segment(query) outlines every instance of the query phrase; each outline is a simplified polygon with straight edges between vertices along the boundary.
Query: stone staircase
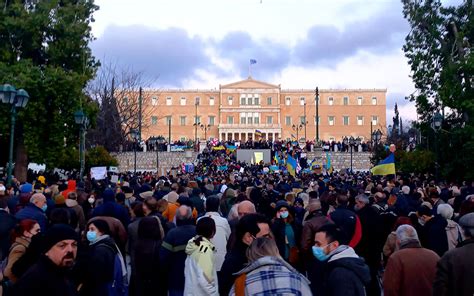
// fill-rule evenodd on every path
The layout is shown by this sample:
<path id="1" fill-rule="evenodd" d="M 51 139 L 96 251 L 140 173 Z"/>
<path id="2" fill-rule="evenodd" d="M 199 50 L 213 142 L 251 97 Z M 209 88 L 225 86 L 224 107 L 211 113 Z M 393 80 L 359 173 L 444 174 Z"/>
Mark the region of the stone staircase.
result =
<path id="1" fill-rule="evenodd" d="M 333 165 L 334 170 L 350 169 L 351 165 L 351 159 L 350 152 L 328 152 L 331 162 L 332 167 Z M 370 160 L 372 153 L 366 152 L 353 152 L 352 161 L 353 171 L 366 171 L 373 167 Z M 307 153 L 307 158 L 312 161 L 314 158 L 321 163 L 325 165 L 327 162 L 326 156 L 326 152 L 317 150 L 312 152 Z"/>

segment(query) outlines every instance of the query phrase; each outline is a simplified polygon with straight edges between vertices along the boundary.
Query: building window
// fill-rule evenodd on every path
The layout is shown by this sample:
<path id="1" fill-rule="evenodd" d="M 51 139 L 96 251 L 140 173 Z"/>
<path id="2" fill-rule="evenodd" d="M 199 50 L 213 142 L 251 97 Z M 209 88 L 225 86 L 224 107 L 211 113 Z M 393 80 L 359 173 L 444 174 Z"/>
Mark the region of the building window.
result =
<path id="1" fill-rule="evenodd" d="M 254 124 L 258 124 L 260 123 L 259 118 L 259 113 L 253 113 L 254 120 Z"/>
<path id="2" fill-rule="evenodd" d="M 273 117 L 271 116 L 267 116 L 267 124 L 273 124 Z"/>
<path id="3" fill-rule="evenodd" d="M 267 105 L 272 105 L 272 97 L 267 97 Z"/>
<path id="4" fill-rule="evenodd" d="M 376 97 L 372 97 L 372 105 L 377 105 L 377 98 Z"/>
<path id="5" fill-rule="evenodd" d="M 210 126 L 214 126 L 215 124 L 215 116 L 209 116 L 209 124 Z"/>
<path id="6" fill-rule="evenodd" d="M 301 124 L 305 124 L 306 120 L 306 117 L 304 116 L 300 116 L 300 122 Z"/>
<path id="7" fill-rule="evenodd" d="M 378 124 L 378 116 L 372 116 L 372 125 L 374 125 L 374 126 Z"/>
<path id="8" fill-rule="evenodd" d="M 318 121 L 317 123 L 319 126 L 320 122 L 320 118 L 321 120 L 320 116 L 318 116 Z M 314 116 L 314 122 L 316 125 L 316 116 Z"/>
<path id="9" fill-rule="evenodd" d="M 343 116 L 343 125 L 348 126 L 349 124 L 349 116 Z"/>
<path id="10" fill-rule="evenodd" d="M 196 124 L 200 124 L 201 123 L 200 119 L 201 121 L 201 116 L 194 116 L 194 123 Z"/>
<path id="11" fill-rule="evenodd" d="M 329 97 L 328 100 L 328 105 L 332 105 L 330 106 L 334 105 L 334 98 L 333 97 Z"/>
<path id="12" fill-rule="evenodd" d="M 260 101 L 258 96 L 257 95 L 254 99 L 254 105 L 260 105 Z"/>
<path id="13" fill-rule="evenodd" d="M 215 98 L 214 97 L 210 97 L 210 102 L 209 100 L 210 106 L 214 106 L 215 104 Z"/>
<path id="14" fill-rule="evenodd" d="M 233 98 L 234 97 L 230 96 L 228 98 L 228 105 L 233 105 Z"/>
<path id="15" fill-rule="evenodd" d="M 195 100 L 195 105 L 200 105 L 200 97 L 196 97 Z"/>
<path id="16" fill-rule="evenodd" d="M 245 116 L 241 116 L 240 119 L 240 124 L 246 124 L 246 117 Z"/>
<path id="17" fill-rule="evenodd" d="M 172 98 L 171 97 L 167 97 L 166 101 L 166 105 L 168 106 L 172 105 Z"/>
<path id="18" fill-rule="evenodd" d="M 287 126 L 291 126 L 291 117 L 290 116 L 286 116 L 285 119 L 285 123 Z"/>
<path id="19" fill-rule="evenodd" d="M 168 125 L 172 124 L 172 116 L 167 116 L 165 117 L 166 123 L 166 125 Z"/>
<path id="20" fill-rule="evenodd" d="M 335 117 L 333 116 L 328 116 L 328 122 L 330 126 L 336 125 L 335 124 Z"/>
<path id="21" fill-rule="evenodd" d="M 252 97 L 248 97 L 247 100 L 247 105 L 252 105 L 253 103 L 253 98 Z"/>
<path id="22" fill-rule="evenodd" d="M 128 97 L 124 96 L 126 97 L 123 97 L 123 101 L 122 99 L 123 102 L 123 105 L 126 106 L 128 106 Z"/>
<path id="23" fill-rule="evenodd" d="M 349 98 L 348 97 L 344 97 L 343 100 L 343 105 L 349 105 Z"/>
<path id="24" fill-rule="evenodd" d="M 285 102 L 285 103 L 287 106 L 291 105 L 291 98 L 290 97 L 286 97 Z"/>
<path id="25" fill-rule="evenodd" d="M 245 97 L 241 97 L 240 100 L 240 104 L 242 105 L 246 105 L 246 98 Z"/>
<path id="26" fill-rule="evenodd" d="M 153 95 L 152 99 L 151 103 L 152 101 L 152 106 L 157 106 L 158 104 L 158 99 L 155 95 L 154 97 Z"/>
<path id="27" fill-rule="evenodd" d="M 233 124 L 234 123 L 233 116 L 227 116 L 227 123 L 229 124 Z"/>
<path id="28" fill-rule="evenodd" d="M 153 125 L 157 125 L 158 121 L 158 117 L 156 116 L 151 116 L 151 124 Z"/>
<path id="29" fill-rule="evenodd" d="M 186 137 L 182 136 L 181 138 L 180 136 L 180 141 L 185 142 L 186 141 Z"/>
<path id="30" fill-rule="evenodd" d="M 253 116 L 252 118 L 251 113 L 249 117 L 247 117 L 247 120 L 248 124 L 253 124 Z"/>
<path id="31" fill-rule="evenodd" d="M 364 117 L 362 116 L 357 116 L 357 125 L 361 126 L 363 125 Z"/>
<path id="32" fill-rule="evenodd" d="M 300 104 L 302 107 L 305 103 L 305 97 L 301 97 L 300 100 Z"/>
<path id="33" fill-rule="evenodd" d="M 186 98 L 185 97 L 181 97 L 180 101 L 180 105 L 183 106 L 187 105 L 186 104 Z"/>
<path id="34" fill-rule="evenodd" d="M 185 126 L 186 124 L 186 116 L 180 116 L 180 124 L 181 126 Z"/>
<path id="35" fill-rule="evenodd" d="M 363 101 L 363 98 L 362 97 L 358 97 L 357 101 L 358 103 L 358 105 L 362 105 Z"/>

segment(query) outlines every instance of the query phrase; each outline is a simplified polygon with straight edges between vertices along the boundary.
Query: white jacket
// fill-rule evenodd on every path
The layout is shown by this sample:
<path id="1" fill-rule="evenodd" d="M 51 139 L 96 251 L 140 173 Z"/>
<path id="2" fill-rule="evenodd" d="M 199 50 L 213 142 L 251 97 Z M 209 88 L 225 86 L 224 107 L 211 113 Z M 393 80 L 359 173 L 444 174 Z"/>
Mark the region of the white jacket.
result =
<path id="1" fill-rule="evenodd" d="M 215 212 L 208 212 L 202 217 L 209 217 L 213 219 L 216 225 L 216 232 L 214 236 L 211 240 L 216 249 L 215 261 L 216 271 L 220 271 L 226 255 L 227 242 L 230 236 L 231 232 L 230 226 L 227 219 L 223 218 L 219 213 Z"/>

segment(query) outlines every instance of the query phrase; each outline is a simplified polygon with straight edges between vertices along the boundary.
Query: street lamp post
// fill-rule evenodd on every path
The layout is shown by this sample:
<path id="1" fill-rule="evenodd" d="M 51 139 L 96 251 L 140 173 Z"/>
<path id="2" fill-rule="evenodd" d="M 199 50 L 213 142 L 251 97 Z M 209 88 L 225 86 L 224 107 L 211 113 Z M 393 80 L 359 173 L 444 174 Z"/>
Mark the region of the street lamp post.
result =
<path id="1" fill-rule="evenodd" d="M 439 112 L 436 112 L 432 119 L 432 128 L 434 129 L 435 133 L 435 152 L 436 156 L 435 169 L 435 176 L 437 182 L 439 179 L 439 156 L 438 137 L 438 133 L 441 129 L 443 120 L 443 116 Z"/>
<path id="2" fill-rule="evenodd" d="M 306 100 L 304 103 L 304 133 L 305 141 L 307 141 L 307 126 L 306 128 L 307 124 L 306 109 Z"/>
<path id="3" fill-rule="evenodd" d="M 130 132 L 131 135 L 133 140 L 134 158 L 134 173 L 136 173 L 137 169 L 137 146 L 136 148 L 138 138 L 139 136 L 138 130 L 134 129 L 133 128 Z"/>
<path id="4" fill-rule="evenodd" d="M 8 84 L 3 84 L 5 85 L 0 86 L 0 97 L 2 102 L 11 105 L 11 111 L 10 109 L 11 117 L 11 126 L 10 135 L 9 152 L 9 156 L 7 174 L 7 185 L 11 185 L 13 167 L 13 163 L 14 129 L 16 120 L 17 112 L 16 108 L 23 108 L 27 105 L 29 98 L 28 93 L 23 89 L 16 90 L 14 87 Z"/>
<path id="5" fill-rule="evenodd" d="M 164 138 L 161 136 L 157 137 L 153 137 L 151 140 L 151 143 L 155 146 L 156 156 L 156 167 L 157 173 L 158 175 L 159 167 L 159 154 L 160 148 L 162 145 L 164 141 Z"/>
<path id="6" fill-rule="evenodd" d="M 315 138 L 316 142 L 315 144 L 319 146 L 319 91 L 318 87 L 316 87 L 315 92 L 315 97 L 316 115 L 315 123 L 316 127 L 316 136 Z"/>
<path id="7" fill-rule="evenodd" d="M 299 142 L 299 131 L 303 128 L 303 124 L 301 123 L 298 125 L 294 125 L 293 123 L 292 128 L 295 132 L 296 130 L 296 136 L 298 144 Z"/>
<path id="8" fill-rule="evenodd" d="M 344 137 L 343 139 L 343 143 L 350 146 L 350 163 L 351 167 L 350 170 L 352 174 L 353 172 L 353 147 L 356 146 L 360 145 L 361 141 L 361 139 L 360 137 L 354 138 L 352 135 L 350 138 Z"/>
<path id="9" fill-rule="evenodd" d="M 85 135 L 87 128 L 89 124 L 89 120 L 82 110 L 81 110 L 74 112 L 75 123 L 80 126 L 80 136 L 79 151 L 80 169 L 80 173 L 79 177 L 81 181 L 82 180 L 84 175 L 85 167 Z"/>
<path id="10" fill-rule="evenodd" d="M 378 130 L 377 130 L 373 132 L 372 131 L 371 137 L 372 135 L 373 147 L 373 148 L 375 152 L 375 147 L 377 146 L 379 141 L 380 141 L 382 134 L 382 133 L 379 128 Z"/>
<path id="11" fill-rule="evenodd" d="M 211 125 L 209 124 L 206 125 L 200 124 L 200 128 L 204 131 L 205 140 L 207 143 L 207 131 L 210 129 Z"/>

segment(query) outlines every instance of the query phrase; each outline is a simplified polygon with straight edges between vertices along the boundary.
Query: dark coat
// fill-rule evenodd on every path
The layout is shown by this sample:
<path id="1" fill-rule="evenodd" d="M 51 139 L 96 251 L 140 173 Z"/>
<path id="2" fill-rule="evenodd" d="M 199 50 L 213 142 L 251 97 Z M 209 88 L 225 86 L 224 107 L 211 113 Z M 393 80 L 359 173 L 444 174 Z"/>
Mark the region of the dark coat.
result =
<path id="1" fill-rule="evenodd" d="M 170 230 L 166 235 L 161 246 L 160 253 L 160 266 L 162 274 L 166 276 L 163 279 L 169 290 L 184 291 L 184 282 L 185 284 L 184 273 L 185 261 L 187 257 L 185 250 L 188 241 L 196 235 L 196 227 L 193 225 L 182 225 L 184 226 L 179 226 Z"/>
<path id="2" fill-rule="evenodd" d="M 39 295 L 58 296 L 73 296 L 78 295 L 75 288 L 69 279 L 66 270 L 58 267 L 50 260 L 46 256 L 42 255 L 37 263 L 32 266 L 18 281 L 13 288 L 12 295 L 21 296 Z"/>
<path id="3" fill-rule="evenodd" d="M 37 221 L 41 228 L 41 231 L 46 231 L 47 223 L 47 218 L 43 210 L 31 203 L 28 203 L 26 206 L 15 215 L 15 218 L 20 221 L 26 219 L 31 219 Z"/>
<path id="4" fill-rule="evenodd" d="M 440 216 L 441 215 L 436 215 L 425 224 L 423 228 L 424 235 L 425 241 L 423 246 L 434 251 L 441 257 L 447 252 L 449 248 L 446 230 L 447 220 Z"/>
<path id="5" fill-rule="evenodd" d="M 437 267 L 437 271 L 433 287 L 433 296 L 440 296 L 454 295 L 465 296 L 470 296 L 474 295 L 474 239 L 470 239 L 464 241 L 458 245 L 456 249 L 451 250 L 444 255 L 438 263 Z"/>
<path id="6" fill-rule="evenodd" d="M 220 271 L 218 274 L 219 292 L 220 295 L 228 295 L 236 278 L 237 277 L 233 275 L 244 268 L 248 260 L 246 256 L 246 253 L 248 246 L 241 241 L 236 241 L 231 251 L 227 253 L 224 261 Z"/>
<path id="7" fill-rule="evenodd" d="M 108 216 L 113 217 L 119 220 L 123 225 L 126 228 L 130 222 L 130 217 L 128 212 L 126 208 L 118 204 L 113 201 L 105 201 L 103 204 L 94 209 L 92 213 L 92 217 L 101 216 Z"/>
<path id="8" fill-rule="evenodd" d="M 10 234 L 11 230 L 15 227 L 16 224 L 16 220 L 14 216 L 10 214 L 6 211 L 2 209 L 0 209 L 0 260 L 2 260 L 7 256 L 8 256 L 10 245 Z"/>
<path id="9" fill-rule="evenodd" d="M 112 238 L 108 237 L 99 241 L 94 244 L 90 245 L 89 255 L 87 260 L 86 267 L 87 271 L 85 275 L 86 277 L 83 288 L 81 290 L 81 295 L 100 296 L 108 296 L 108 284 L 113 280 L 114 276 L 115 255 L 117 254 L 115 243 Z"/>

